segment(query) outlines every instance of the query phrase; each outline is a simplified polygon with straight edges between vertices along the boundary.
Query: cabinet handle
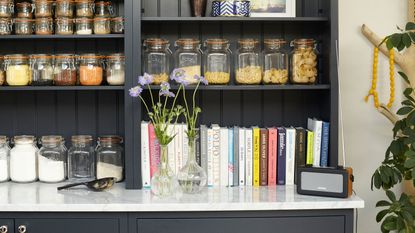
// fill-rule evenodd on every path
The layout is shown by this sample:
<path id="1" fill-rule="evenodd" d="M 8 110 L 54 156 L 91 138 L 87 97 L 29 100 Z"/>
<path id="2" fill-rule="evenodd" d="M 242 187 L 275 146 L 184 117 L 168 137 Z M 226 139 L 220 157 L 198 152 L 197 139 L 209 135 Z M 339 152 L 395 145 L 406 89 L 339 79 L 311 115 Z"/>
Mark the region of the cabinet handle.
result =
<path id="1" fill-rule="evenodd" d="M 8 227 L 6 225 L 2 225 L 1 227 L 0 225 L 0 233 L 7 233 L 8 231 Z"/>
<path id="2" fill-rule="evenodd" d="M 20 225 L 18 228 L 18 232 L 21 233 L 25 233 L 26 231 L 26 226 L 24 225 Z"/>

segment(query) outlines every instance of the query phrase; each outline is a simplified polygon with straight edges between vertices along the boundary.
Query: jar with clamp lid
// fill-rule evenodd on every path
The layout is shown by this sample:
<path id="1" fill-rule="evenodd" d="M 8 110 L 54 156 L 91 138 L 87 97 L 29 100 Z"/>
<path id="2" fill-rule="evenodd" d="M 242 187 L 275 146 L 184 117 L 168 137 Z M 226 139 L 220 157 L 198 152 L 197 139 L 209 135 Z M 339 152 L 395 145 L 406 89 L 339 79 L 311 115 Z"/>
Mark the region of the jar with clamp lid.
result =
<path id="1" fill-rule="evenodd" d="M 16 136 L 13 139 L 14 146 L 10 152 L 10 177 L 12 181 L 16 182 L 25 183 L 32 182 L 36 181 L 38 177 L 37 166 L 37 161 L 36 156 L 38 149 L 36 145 L 36 139 L 34 136 L 26 135 Z"/>
<path id="2" fill-rule="evenodd" d="M 238 41 L 238 49 L 236 53 L 236 72 L 235 70 L 236 78 L 236 84 L 260 84 L 262 80 L 262 68 L 261 59 L 258 40 L 252 39 L 242 39 Z"/>
<path id="3" fill-rule="evenodd" d="M 96 86 L 101 84 L 103 80 L 103 67 L 102 56 L 95 54 L 82 54 L 79 58 L 79 76 L 80 84 L 86 86 Z"/>
<path id="4" fill-rule="evenodd" d="M 30 18 L 30 20 L 33 16 L 33 13 L 32 4 L 28 2 L 20 2 L 16 4 L 17 16 L 19 18 Z"/>
<path id="5" fill-rule="evenodd" d="M 293 49 L 291 55 L 291 82 L 294 84 L 314 84 L 317 82 L 318 74 L 318 52 L 316 48 L 317 45 L 315 40 L 311 39 L 297 39 L 291 42 L 291 46 Z"/>
<path id="6" fill-rule="evenodd" d="M 75 63 L 75 56 L 72 54 L 57 54 L 55 57 L 54 68 L 53 77 L 54 85 L 59 86 L 72 86 L 76 85 L 77 81 L 77 69 Z"/>
<path id="7" fill-rule="evenodd" d="M 12 0 L 0 0 L 0 17 L 3 18 L 11 18 L 13 16 L 14 10 L 14 1 Z"/>
<path id="8" fill-rule="evenodd" d="M 12 31 L 12 20 L 8 18 L 0 18 L 0 35 L 10 35 Z"/>
<path id="9" fill-rule="evenodd" d="M 89 181 L 95 179 L 95 154 L 94 149 L 92 144 L 93 140 L 92 136 L 88 135 L 76 135 L 71 137 L 72 145 L 68 152 L 68 179 L 71 181 Z"/>
<path id="10" fill-rule="evenodd" d="M 205 45 L 206 49 L 204 53 L 204 76 L 209 84 L 228 84 L 230 81 L 230 68 L 231 52 L 229 48 L 230 45 L 228 40 L 224 39 L 209 39 L 205 41 Z"/>
<path id="11" fill-rule="evenodd" d="M 198 82 L 195 78 L 195 76 L 201 76 L 201 61 L 202 55 L 200 41 L 195 39 L 180 39 L 176 41 L 175 45 L 177 49 L 174 55 L 175 69 L 180 69 L 184 71 L 185 79 L 188 84 L 195 84 Z"/>
<path id="12" fill-rule="evenodd" d="M 107 56 L 106 63 L 106 80 L 109 85 L 124 85 L 125 81 L 125 59 L 124 54 L 118 53 L 114 53 L 116 54 L 111 54 Z"/>
<path id="13" fill-rule="evenodd" d="M 111 33 L 117 34 L 121 34 L 124 33 L 124 18 L 122 17 L 115 17 L 111 19 Z"/>
<path id="14" fill-rule="evenodd" d="M 49 35 L 53 34 L 53 19 L 51 18 L 36 18 L 35 21 L 35 33 L 38 35 Z"/>
<path id="15" fill-rule="evenodd" d="M 33 34 L 34 30 L 34 20 L 27 18 L 16 18 L 14 21 L 14 26 L 16 35 L 29 35 Z"/>
<path id="16" fill-rule="evenodd" d="M 124 169 L 123 156 L 123 149 L 121 145 L 123 143 L 123 139 L 118 136 L 101 136 L 98 140 L 98 144 L 96 150 L 97 161 L 96 164 L 96 173 L 97 179 L 112 177 L 116 178 L 116 182 L 122 181 L 124 177 L 123 174 Z"/>
<path id="17" fill-rule="evenodd" d="M 110 34 L 111 32 L 111 26 L 110 28 L 111 19 L 108 17 L 97 17 L 95 18 L 94 19 L 94 34 Z"/>
<path id="18" fill-rule="evenodd" d="M 74 14 L 74 4 L 73 0 L 56 0 L 55 13 L 55 17 L 62 17 L 73 18 Z"/>
<path id="19" fill-rule="evenodd" d="M 4 60 L 4 56 L 0 56 L 0 86 L 4 85 L 6 81 L 5 68 Z"/>
<path id="20" fill-rule="evenodd" d="M 29 64 L 29 57 L 22 54 L 13 54 L 9 55 L 5 55 L 5 67 L 7 84 L 10 86 L 25 86 L 29 84 L 30 84 L 31 76 L 31 70 Z"/>
<path id="21" fill-rule="evenodd" d="M 47 54 L 38 54 L 36 55 L 32 55 L 31 58 L 31 75 L 32 73 L 31 81 L 31 85 L 34 86 L 48 86 L 53 84 L 53 69 L 52 56 Z"/>
<path id="22" fill-rule="evenodd" d="M 66 149 L 64 145 L 64 141 L 63 137 L 59 136 L 43 136 L 39 142 L 42 146 L 37 155 L 38 159 L 38 167 L 39 181 L 49 183 L 56 183 L 64 181 L 66 178 L 66 161 L 67 163 Z"/>
<path id="23" fill-rule="evenodd" d="M 83 17 L 92 18 L 94 15 L 94 9 L 95 3 L 94 5 L 94 0 L 77 0 L 75 1 L 76 9 L 76 16 L 79 17 Z"/>
<path id="24" fill-rule="evenodd" d="M 9 165 L 10 155 L 10 148 L 8 142 L 8 138 L 5 136 L 0 136 L 0 183 L 8 181 L 10 178 L 10 169 Z"/>
<path id="25" fill-rule="evenodd" d="M 93 32 L 93 19 L 87 18 L 77 18 L 76 20 L 75 18 L 76 28 L 76 34 L 81 35 L 91 35 Z"/>
<path id="26" fill-rule="evenodd" d="M 168 82 L 169 78 L 171 61 L 172 57 L 172 54 L 169 48 L 170 44 L 168 40 L 156 38 L 149 38 L 144 41 L 143 45 L 144 49 L 143 58 L 143 69 L 144 73 L 147 73 L 153 76 L 153 84 L 159 85 L 163 82 Z"/>
<path id="27" fill-rule="evenodd" d="M 283 46 L 287 43 L 283 40 L 279 39 L 267 39 L 264 41 L 263 62 L 264 60 L 263 69 L 264 73 L 263 74 L 263 84 L 285 84 L 289 81 L 288 72 L 288 52 L 284 51 Z"/>
<path id="28" fill-rule="evenodd" d="M 49 0 L 34 0 L 33 3 L 34 13 L 36 18 L 48 17 L 52 17 L 53 15 L 53 6 L 54 2 Z"/>
<path id="29" fill-rule="evenodd" d="M 57 18 L 55 21 L 55 33 L 61 35 L 69 35 L 73 34 L 73 19 L 69 18 Z"/>
<path id="30" fill-rule="evenodd" d="M 109 1 L 99 1 L 95 3 L 95 17 L 108 17 L 112 16 L 113 12 L 113 10 L 112 3 Z"/>

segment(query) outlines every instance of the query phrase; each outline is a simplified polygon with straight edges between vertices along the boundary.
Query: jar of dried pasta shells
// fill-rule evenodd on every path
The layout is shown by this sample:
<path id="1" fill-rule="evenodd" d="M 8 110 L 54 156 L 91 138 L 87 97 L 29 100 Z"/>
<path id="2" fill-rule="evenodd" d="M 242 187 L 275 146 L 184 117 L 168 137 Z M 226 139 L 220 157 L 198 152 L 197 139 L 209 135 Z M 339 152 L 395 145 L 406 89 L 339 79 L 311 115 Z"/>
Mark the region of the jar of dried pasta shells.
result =
<path id="1" fill-rule="evenodd" d="M 318 74 L 318 52 L 316 48 L 316 41 L 312 39 L 297 39 L 291 42 L 291 47 L 293 47 L 293 50 L 291 54 L 291 82 L 295 84 L 314 84 L 317 82 Z"/>
<path id="2" fill-rule="evenodd" d="M 286 41 L 279 39 L 265 39 L 264 41 L 263 62 L 264 60 L 263 68 L 264 72 L 263 73 L 263 84 L 286 84 L 288 81 L 288 54 L 283 48 L 286 43 Z"/>
<path id="3" fill-rule="evenodd" d="M 236 53 L 236 72 L 235 70 L 236 78 L 236 84 L 260 84 L 262 80 L 262 68 L 261 59 L 258 40 L 250 39 L 242 39 L 238 41 L 238 49 Z"/>

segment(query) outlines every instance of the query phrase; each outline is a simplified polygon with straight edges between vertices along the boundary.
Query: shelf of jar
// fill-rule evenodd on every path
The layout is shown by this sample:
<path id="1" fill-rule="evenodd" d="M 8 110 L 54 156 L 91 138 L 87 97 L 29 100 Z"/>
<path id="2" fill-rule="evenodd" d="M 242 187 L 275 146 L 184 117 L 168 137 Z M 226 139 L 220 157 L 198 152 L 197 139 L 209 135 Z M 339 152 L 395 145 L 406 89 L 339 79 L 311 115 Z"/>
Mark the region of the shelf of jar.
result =
<path id="1" fill-rule="evenodd" d="M 124 90 L 124 86 L 0 86 L 0 92 L 3 91 L 76 91 L 95 90 Z"/>
<path id="2" fill-rule="evenodd" d="M 107 39 L 120 38 L 124 38 L 124 34 L 110 34 L 100 35 L 96 34 L 86 35 L 78 35 L 74 34 L 68 35 L 58 35 L 54 34 L 52 35 L 2 35 L 1 34 L 0 39 Z"/>
<path id="3" fill-rule="evenodd" d="M 162 22 L 166 22 L 170 21 L 172 22 L 189 21 L 194 22 L 201 21 L 205 22 L 214 21 L 230 22 L 231 21 L 243 22 L 258 21 L 266 21 L 271 22 L 275 21 L 284 22 L 324 22 L 329 21 L 329 17 L 142 17 L 142 21 L 157 22 L 157 21 Z"/>
<path id="4" fill-rule="evenodd" d="M 200 86 L 199 89 L 202 90 L 236 90 L 236 91 L 240 90 L 244 91 L 249 90 L 255 91 L 253 90 L 330 90 L 331 86 L 328 84 L 318 84 L 316 85 L 216 85 Z M 151 85 L 151 89 L 157 90 L 161 88 L 157 85 Z M 190 85 L 185 88 L 190 90 L 195 89 L 196 85 Z M 176 85 L 172 85 L 170 89 L 177 90 L 179 86 Z"/>

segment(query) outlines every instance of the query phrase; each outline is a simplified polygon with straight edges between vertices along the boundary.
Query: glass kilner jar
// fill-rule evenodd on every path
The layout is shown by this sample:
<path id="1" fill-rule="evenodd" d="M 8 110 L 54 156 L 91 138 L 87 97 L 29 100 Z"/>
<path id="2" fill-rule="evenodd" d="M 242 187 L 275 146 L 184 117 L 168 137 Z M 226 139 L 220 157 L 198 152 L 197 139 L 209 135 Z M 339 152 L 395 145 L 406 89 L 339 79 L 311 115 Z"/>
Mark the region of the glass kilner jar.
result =
<path id="1" fill-rule="evenodd" d="M 73 21 L 73 19 L 69 18 L 57 18 L 55 21 L 55 25 L 56 25 L 55 29 L 55 33 L 61 35 L 69 35 L 74 33 L 73 26 L 74 26 Z"/>
<path id="2" fill-rule="evenodd" d="M 43 54 L 38 54 L 36 55 L 32 55 L 31 58 L 31 72 L 32 76 L 31 81 L 32 86 L 45 86 L 52 85 L 53 83 L 53 64 L 52 62 L 53 60 L 51 55 Z"/>
<path id="3" fill-rule="evenodd" d="M 262 80 L 262 67 L 261 58 L 258 40 L 252 39 L 242 39 L 238 41 L 238 49 L 236 53 L 236 72 L 235 70 L 236 78 L 236 84 L 260 84 Z"/>
<path id="4" fill-rule="evenodd" d="M 76 85 L 77 81 L 77 69 L 75 63 L 75 56 L 72 54 L 57 54 L 55 57 L 54 68 L 53 77 L 54 85 L 59 86 L 71 86 Z"/>
<path id="5" fill-rule="evenodd" d="M 286 84 L 288 81 L 288 53 L 282 47 L 287 43 L 283 40 L 279 39 L 265 39 L 264 43 L 263 58 L 263 84 Z"/>
<path id="6" fill-rule="evenodd" d="M 230 68 L 231 52 L 229 48 L 229 41 L 225 39 L 209 39 L 205 41 L 205 45 L 206 49 L 204 53 L 204 76 L 209 84 L 228 84 L 230 80 Z"/>
<path id="7" fill-rule="evenodd" d="M 71 0 L 57 0 L 56 2 L 55 15 L 58 19 L 58 17 L 62 17 L 73 18 L 74 14 L 74 2 Z"/>
<path id="8" fill-rule="evenodd" d="M 14 146 L 10 153 L 10 177 L 12 181 L 22 183 L 34 182 L 38 179 L 37 172 L 37 161 L 36 156 L 38 149 L 35 142 L 36 140 L 35 136 L 22 135 L 20 136 L 15 136 L 13 139 Z"/>
<path id="9" fill-rule="evenodd" d="M 36 18 L 52 17 L 53 15 L 53 3 L 55 2 L 48 0 L 34 0 L 33 3 L 34 13 Z"/>
<path id="10" fill-rule="evenodd" d="M 76 135 L 71 137 L 72 145 L 68 152 L 68 179 L 71 181 L 87 181 L 95 179 L 95 152 L 92 144 L 93 140 L 92 136 L 86 135 Z"/>
<path id="11" fill-rule="evenodd" d="M 77 0 L 75 1 L 76 5 L 76 16 L 79 17 L 83 17 L 92 18 L 94 15 L 94 0 Z"/>
<path id="12" fill-rule="evenodd" d="M 95 3 L 95 17 L 109 17 L 113 14 L 113 10 L 112 3 L 109 1 L 99 1 Z"/>
<path id="13" fill-rule="evenodd" d="M 0 17 L 3 18 L 11 18 L 13 16 L 14 10 L 14 1 L 12 0 L 0 0 Z"/>
<path id="14" fill-rule="evenodd" d="M 10 35 L 12 31 L 12 20 L 8 18 L 0 18 L 0 35 Z"/>
<path id="15" fill-rule="evenodd" d="M 28 2 L 18 2 L 20 3 L 16 3 L 16 7 L 17 15 L 18 18 L 29 18 L 31 19 L 33 17 L 32 4 Z"/>
<path id="16" fill-rule="evenodd" d="M 123 139 L 118 136 L 114 136 L 108 135 L 110 136 L 103 136 L 99 137 L 97 146 L 96 151 L 97 160 L 96 167 L 96 171 L 97 179 L 113 177 L 115 178 L 116 182 L 122 181 L 124 177 L 123 174 L 124 169 L 123 162 L 123 149 L 121 145 L 123 143 Z"/>
<path id="17" fill-rule="evenodd" d="M 79 63 L 79 80 L 81 85 L 86 86 L 96 86 L 101 85 L 101 84 L 103 80 L 103 65 L 102 56 L 101 56 L 97 54 L 83 54 L 81 55 L 80 55 L 78 63 Z"/>
<path id="18" fill-rule="evenodd" d="M 38 153 L 38 167 L 39 181 L 49 183 L 56 183 L 64 181 L 66 178 L 66 161 L 67 163 L 66 149 L 64 145 L 64 141 L 63 137 L 59 136 L 43 136 L 40 141 L 40 143 L 42 146 Z"/>
<path id="19" fill-rule="evenodd" d="M 176 41 L 175 45 L 177 49 L 174 55 L 175 66 L 176 70 L 178 68 L 182 69 L 185 73 L 185 79 L 188 84 L 196 84 L 198 81 L 193 77 L 197 76 L 201 76 L 201 63 L 202 53 L 201 48 L 200 41 L 195 39 L 180 39 Z"/>
<path id="20" fill-rule="evenodd" d="M 111 54 L 107 56 L 106 63 L 106 80 L 109 85 L 123 85 L 125 82 L 125 59 L 124 54 L 118 53 L 114 53 L 116 54 Z"/>
<path id="21" fill-rule="evenodd" d="M 169 48 L 170 45 L 168 40 L 156 38 L 145 39 L 143 46 L 144 47 L 143 60 L 143 66 L 144 72 L 149 74 L 153 76 L 153 84 L 160 84 L 169 80 L 170 69 L 172 54 Z"/>
<path id="22" fill-rule="evenodd" d="M 316 48 L 317 45 L 315 40 L 311 39 L 297 39 L 291 42 L 291 47 L 293 47 L 291 54 L 291 82 L 295 84 L 314 84 L 317 82 L 318 72 L 318 52 Z"/>
<path id="23" fill-rule="evenodd" d="M 10 178 L 10 173 L 9 175 L 10 170 L 9 166 L 10 154 L 10 148 L 8 144 L 8 140 L 6 136 L 0 136 L 0 183 L 8 181 Z"/>
<path id="24" fill-rule="evenodd" d="M 33 34 L 34 30 L 34 20 L 27 18 L 16 18 L 14 21 L 14 26 L 16 35 L 28 35 Z"/>
<path id="25" fill-rule="evenodd" d="M 25 86 L 29 84 L 30 84 L 31 78 L 31 70 L 29 64 L 29 58 L 26 56 L 22 54 L 11 54 L 5 56 L 5 62 L 6 80 L 8 85 L 13 86 Z"/>

